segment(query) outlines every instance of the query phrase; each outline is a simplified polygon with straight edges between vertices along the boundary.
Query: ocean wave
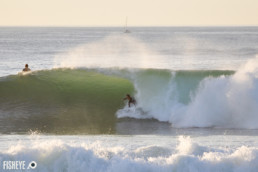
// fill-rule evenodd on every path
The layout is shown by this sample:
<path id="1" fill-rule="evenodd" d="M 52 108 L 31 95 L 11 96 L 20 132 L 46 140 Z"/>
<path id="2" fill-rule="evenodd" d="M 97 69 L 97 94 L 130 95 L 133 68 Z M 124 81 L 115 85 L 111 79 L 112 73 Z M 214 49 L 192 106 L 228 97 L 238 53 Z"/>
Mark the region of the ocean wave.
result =
<path id="1" fill-rule="evenodd" d="M 135 83 L 135 87 L 137 91 L 136 98 L 138 103 L 136 107 L 129 109 L 126 107 L 117 112 L 117 117 L 149 118 L 153 118 L 158 120 L 172 123 L 172 126 L 177 127 L 209 127 L 232 128 L 237 128 L 258 129 L 258 115 L 257 117 L 258 109 L 258 57 L 249 61 L 234 73 L 227 71 L 204 71 L 198 72 L 191 71 L 188 73 L 173 72 L 165 77 L 163 75 L 159 77 L 157 73 L 143 78 L 136 78 Z"/>
<path id="2" fill-rule="evenodd" d="M 36 161 L 37 165 L 36 171 L 68 171 L 99 171 L 103 172 L 110 171 L 114 172 L 118 171 L 180 171 L 188 172 L 199 171 L 204 172 L 208 171 L 213 172 L 222 171 L 237 171 L 241 172 L 250 171 L 256 171 L 258 167 L 258 151 L 257 147 L 238 146 L 234 148 L 223 147 L 219 148 L 201 145 L 192 141 L 190 137 L 178 136 L 178 143 L 176 147 L 156 146 L 139 146 L 127 148 L 126 145 L 114 146 L 110 145 L 106 146 L 104 142 L 100 141 L 90 142 L 79 141 L 71 143 L 71 142 L 68 143 L 61 139 L 48 138 L 47 140 L 32 140 L 28 143 L 24 142 L 20 142 L 8 148 L 0 153 L 0 161 L 6 161 L 23 160 L 26 162 Z"/>
<path id="3" fill-rule="evenodd" d="M 114 76 L 109 76 L 89 70 L 77 69 L 51 69 L 53 70 L 36 71 L 26 75 L 13 75 L 0 78 L 0 110 L 1 132 L 26 132 L 31 129 L 43 132 L 62 133 L 100 133 L 113 133 L 115 129 L 114 125 L 116 121 L 115 111 L 124 105 L 122 99 L 126 93 L 133 93 L 133 86 L 128 80 Z"/>
<path id="4" fill-rule="evenodd" d="M 95 69 L 79 68 L 73 69 L 63 68 L 33 72 L 27 75 L 13 75 L 0 78 L 0 118 L 3 131 L 19 131 L 38 130 L 43 132 L 66 133 L 115 133 L 117 118 L 155 119 L 162 122 L 167 122 L 171 123 L 173 127 L 209 127 L 232 128 L 245 128 L 252 129 L 257 128 L 258 97 L 257 92 L 258 87 L 257 70 L 257 59 L 253 59 L 237 71 L 221 70 L 182 70 L 142 69 L 96 68 Z M 127 104 L 121 100 L 127 93 L 131 94 L 135 97 L 137 104 L 129 109 Z"/>

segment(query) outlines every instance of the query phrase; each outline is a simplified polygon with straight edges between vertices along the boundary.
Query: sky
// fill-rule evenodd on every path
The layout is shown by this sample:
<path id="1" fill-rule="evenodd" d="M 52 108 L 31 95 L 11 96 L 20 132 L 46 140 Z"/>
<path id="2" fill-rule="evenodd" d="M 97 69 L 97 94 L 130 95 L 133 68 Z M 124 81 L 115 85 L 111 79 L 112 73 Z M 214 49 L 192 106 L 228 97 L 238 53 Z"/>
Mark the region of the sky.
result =
<path id="1" fill-rule="evenodd" d="M 258 26 L 258 0 L 0 0 L 0 26 L 124 26 L 125 24 L 126 17 L 128 17 L 128 26 Z"/>

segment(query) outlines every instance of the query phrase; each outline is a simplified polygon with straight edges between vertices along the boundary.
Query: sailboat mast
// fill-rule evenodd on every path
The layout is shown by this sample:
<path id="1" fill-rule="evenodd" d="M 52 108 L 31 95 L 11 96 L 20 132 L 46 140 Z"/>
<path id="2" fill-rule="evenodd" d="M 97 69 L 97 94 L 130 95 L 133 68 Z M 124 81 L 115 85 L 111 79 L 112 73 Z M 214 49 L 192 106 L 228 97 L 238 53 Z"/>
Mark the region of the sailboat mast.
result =
<path id="1" fill-rule="evenodd" d="M 126 17 L 126 21 L 124 31 L 124 33 L 129 33 L 131 32 L 127 29 L 127 25 L 128 17 Z"/>
<path id="2" fill-rule="evenodd" d="M 127 27 L 127 21 L 128 17 L 126 17 L 126 29 Z"/>

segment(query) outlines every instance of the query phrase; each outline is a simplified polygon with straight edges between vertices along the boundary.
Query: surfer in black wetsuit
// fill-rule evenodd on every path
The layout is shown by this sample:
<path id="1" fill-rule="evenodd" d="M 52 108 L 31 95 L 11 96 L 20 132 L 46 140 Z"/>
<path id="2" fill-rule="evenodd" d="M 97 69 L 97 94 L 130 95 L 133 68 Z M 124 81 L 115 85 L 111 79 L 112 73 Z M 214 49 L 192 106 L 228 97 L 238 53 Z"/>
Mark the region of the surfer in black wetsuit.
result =
<path id="1" fill-rule="evenodd" d="M 132 98 L 128 93 L 125 98 L 122 100 L 128 100 L 128 104 L 129 108 L 131 103 L 135 105 L 136 102 L 134 98 Z"/>
<path id="2" fill-rule="evenodd" d="M 24 70 L 23 68 L 23 72 L 26 72 L 31 71 L 31 70 L 28 65 L 29 64 L 26 64 Z"/>

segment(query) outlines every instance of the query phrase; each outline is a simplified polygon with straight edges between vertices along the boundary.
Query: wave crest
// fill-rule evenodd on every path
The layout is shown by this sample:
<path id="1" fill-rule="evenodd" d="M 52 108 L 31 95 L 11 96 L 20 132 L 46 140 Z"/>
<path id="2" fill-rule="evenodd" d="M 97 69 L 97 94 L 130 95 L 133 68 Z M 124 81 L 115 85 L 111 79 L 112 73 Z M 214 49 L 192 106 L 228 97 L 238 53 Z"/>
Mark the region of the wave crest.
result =
<path id="1" fill-rule="evenodd" d="M 137 91 L 137 96 L 138 106 L 133 110 L 129 111 L 125 108 L 124 110 L 119 110 L 117 114 L 118 117 L 153 118 L 162 121 L 170 122 L 175 127 L 210 127 L 233 128 L 239 128 L 258 129 L 258 57 L 249 61 L 235 73 L 228 71 L 203 71 L 177 72 L 170 75 L 167 73 L 166 78 L 164 75 L 160 76 L 156 73 L 142 79 L 136 78 L 135 83 L 135 87 Z"/>

